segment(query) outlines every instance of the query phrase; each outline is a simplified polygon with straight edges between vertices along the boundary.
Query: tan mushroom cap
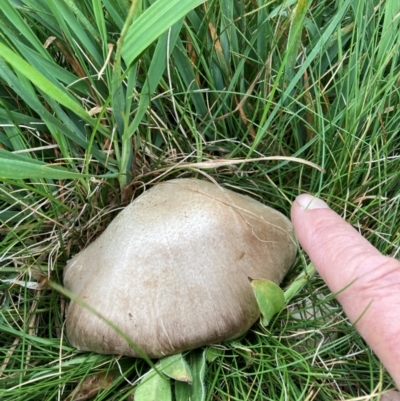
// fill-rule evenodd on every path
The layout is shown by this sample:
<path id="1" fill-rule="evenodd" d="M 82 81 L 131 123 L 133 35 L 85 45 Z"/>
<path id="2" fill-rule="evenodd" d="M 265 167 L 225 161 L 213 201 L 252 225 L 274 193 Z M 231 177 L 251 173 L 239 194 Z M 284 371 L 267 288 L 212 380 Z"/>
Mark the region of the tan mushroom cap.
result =
<path id="1" fill-rule="evenodd" d="M 250 198 L 205 181 L 194 179 L 175 179 L 157 185 L 145 192 L 119 214 L 100 237 L 71 260 L 66 267 L 64 274 L 65 287 L 81 298 L 120 328 L 150 357 L 155 358 L 234 338 L 247 331 L 259 317 L 260 312 L 248 278 L 268 279 L 279 284 L 294 261 L 296 250 L 291 222 L 280 213 Z M 77 303 L 71 301 L 66 320 L 67 335 L 71 344 L 79 349 L 100 353 L 139 356 L 136 351 L 107 324 Z"/>

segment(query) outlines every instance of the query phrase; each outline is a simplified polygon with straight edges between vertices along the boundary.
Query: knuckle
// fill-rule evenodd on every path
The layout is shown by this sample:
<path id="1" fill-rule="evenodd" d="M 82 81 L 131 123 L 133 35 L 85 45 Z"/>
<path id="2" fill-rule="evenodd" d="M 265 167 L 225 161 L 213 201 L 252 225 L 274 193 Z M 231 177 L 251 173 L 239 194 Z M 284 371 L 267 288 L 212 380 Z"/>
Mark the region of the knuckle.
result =
<path id="1" fill-rule="evenodd" d="M 356 275 L 357 279 L 357 285 L 362 294 L 367 295 L 370 297 L 374 298 L 378 296 L 387 296 L 391 294 L 400 294 L 400 262 L 390 257 L 382 256 L 377 257 L 375 256 L 364 262 L 364 266 L 359 267 L 360 272 Z"/>

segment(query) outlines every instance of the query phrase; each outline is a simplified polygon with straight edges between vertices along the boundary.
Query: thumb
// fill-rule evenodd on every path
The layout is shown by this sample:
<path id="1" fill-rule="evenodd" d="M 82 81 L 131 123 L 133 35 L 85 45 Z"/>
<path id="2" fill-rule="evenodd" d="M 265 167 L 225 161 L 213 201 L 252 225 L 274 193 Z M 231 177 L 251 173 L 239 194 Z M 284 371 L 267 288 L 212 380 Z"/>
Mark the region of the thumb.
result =
<path id="1" fill-rule="evenodd" d="M 398 387 L 400 387 L 400 264 L 397 260 L 384 256 L 355 230 L 321 200 L 310 195 L 303 194 L 297 197 L 292 207 L 291 216 L 299 242 L 307 253 L 319 273 L 333 293 L 338 293 L 337 298 L 342 305 L 344 310 L 352 322 L 356 322 L 357 329 L 378 356 L 394 379 Z"/>

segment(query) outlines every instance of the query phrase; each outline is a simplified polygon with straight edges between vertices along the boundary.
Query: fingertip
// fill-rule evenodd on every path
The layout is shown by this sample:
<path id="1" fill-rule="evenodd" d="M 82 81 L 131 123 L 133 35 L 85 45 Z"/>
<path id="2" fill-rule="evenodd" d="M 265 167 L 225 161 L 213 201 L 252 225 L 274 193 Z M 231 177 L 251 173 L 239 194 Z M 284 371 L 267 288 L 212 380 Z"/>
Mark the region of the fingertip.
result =
<path id="1" fill-rule="evenodd" d="M 346 286 L 350 281 L 351 271 L 354 271 L 358 262 L 361 262 L 370 256 L 379 254 L 379 252 L 356 230 L 329 207 L 325 201 L 308 194 L 298 195 L 293 204 L 291 212 L 292 221 L 299 243 L 307 253 L 318 271 L 331 289 L 335 292 L 340 290 Z M 347 266 L 346 270 L 343 266 Z"/>
<path id="2" fill-rule="evenodd" d="M 304 210 L 325 209 L 329 209 L 329 208 L 328 204 L 321 199 L 309 194 L 302 194 L 298 196 L 297 196 L 295 200 L 295 202 L 300 208 Z"/>
<path id="3" fill-rule="evenodd" d="M 321 225 L 317 220 L 317 215 L 322 218 L 328 210 L 328 215 L 335 214 L 329 207 L 327 203 L 321 199 L 310 194 L 302 194 L 297 196 L 292 205 L 291 212 L 291 219 L 298 239 L 303 247 L 308 251 L 308 242 L 307 237 L 312 236 L 313 229 Z"/>

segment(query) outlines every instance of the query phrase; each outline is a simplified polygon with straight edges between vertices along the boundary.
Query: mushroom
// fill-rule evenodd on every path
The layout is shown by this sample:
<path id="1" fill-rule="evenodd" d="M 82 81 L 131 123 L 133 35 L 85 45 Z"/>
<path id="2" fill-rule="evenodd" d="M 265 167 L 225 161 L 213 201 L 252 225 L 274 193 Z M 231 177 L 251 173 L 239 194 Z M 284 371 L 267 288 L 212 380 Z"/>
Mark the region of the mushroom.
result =
<path id="1" fill-rule="evenodd" d="M 279 212 L 251 198 L 202 180 L 194 179 L 174 179 L 157 185 L 145 192 L 124 209 L 111 223 L 100 237 L 70 260 L 65 269 L 64 286 L 98 311 L 130 337 L 134 343 L 152 359 L 235 338 L 246 332 L 261 315 L 249 278 L 266 279 L 279 284 L 294 261 L 296 250 L 292 226 L 289 220 Z M 103 320 L 79 303 L 71 301 L 66 318 L 67 337 L 72 345 L 79 349 L 101 353 L 140 356 L 136 350 Z"/>

